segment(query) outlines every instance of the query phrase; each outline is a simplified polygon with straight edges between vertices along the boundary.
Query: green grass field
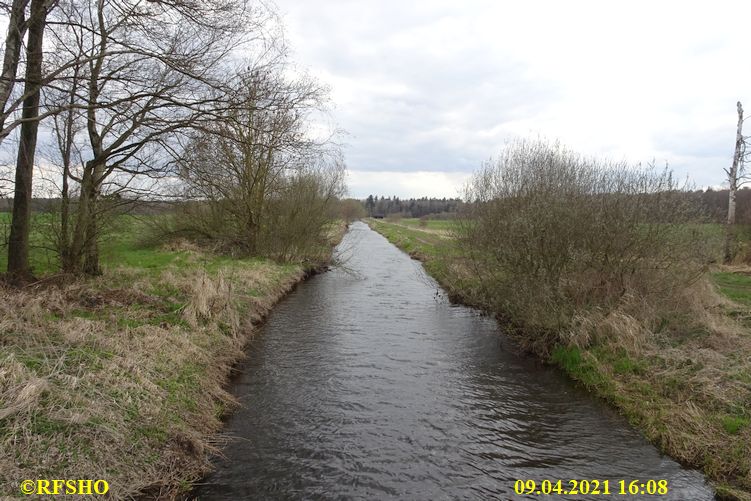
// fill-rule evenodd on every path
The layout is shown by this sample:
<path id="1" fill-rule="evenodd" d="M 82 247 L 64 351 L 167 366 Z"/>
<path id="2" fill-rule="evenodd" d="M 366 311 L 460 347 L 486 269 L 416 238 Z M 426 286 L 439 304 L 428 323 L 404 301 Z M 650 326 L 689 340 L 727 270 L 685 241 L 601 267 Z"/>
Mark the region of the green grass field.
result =
<path id="1" fill-rule="evenodd" d="M 146 216 L 120 215 L 115 218 L 104 228 L 99 247 L 101 266 L 107 268 L 126 267 L 146 273 L 156 274 L 168 267 L 200 267 L 211 273 L 225 267 L 241 267 L 268 260 L 261 257 L 237 258 L 209 253 L 187 251 L 154 244 L 154 228 L 155 218 L 164 216 Z M 50 242 L 54 242 L 58 233 L 50 215 L 44 214 L 34 214 L 32 221 L 30 260 L 33 272 L 39 277 L 57 273 L 60 269 L 59 257 L 56 250 Z M 4 235 L 0 249 L 0 272 L 4 272 L 7 266 L 7 237 L 10 231 L 10 213 L 0 213 L 0 235 Z M 331 225 L 331 234 L 339 234 L 341 229 L 337 222 Z M 321 253 L 326 254 L 329 249 L 324 249 Z"/>
<path id="2" fill-rule="evenodd" d="M 427 220 L 421 220 L 417 218 L 404 218 L 388 219 L 384 220 L 369 220 L 377 223 L 382 222 L 398 225 L 426 232 L 432 232 L 441 233 L 447 236 L 452 236 L 452 232 L 456 231 L 459 227 L 460 221 L 456 219 L 438 220 L 429 219 Z M 681 225 L 681 228 L 687 231 L 695 232 L 699 238 L 709 243 L 715 248 L 716 259 L 720 260 L 722 257 L 725 232 L 725 226 L 718 223 L 705 223 L 703 224 L 691 224 Z M 751 242 L 751 225 L 736 225 L 736 233 L 740 242 Z"/>
<path id="3" fill-rule="evenodd" d="M 121 215 L 114 219 L 105 230 L 100 242 L 100 256 L 102 267 L 112 269 L 122 267 L 138 270 L 142 274 L 158 274 L 167 268 L 201 268 L 212 274 L 221 268 L 251 266 L 268 260 L 261 258 L 250 258 L 240 259 L 207 253 L 199 253 L 182 250 L 171 250 L 167 247 L 152 244 L 149 238 L 154 216 L 141 216 Z M 48 243 L 55 238 L 55 231 L 48 215 L 36 214 L 33 219 L 31 239 L 30 260 L 34 273 L 41 277 L 59 272 L 59 260 L 56 250 Z M 0 234 L 8 235 L 10 222 L 8 212 L 0 215 Z M 0 253 L 0 271 L 7 267 L 7 247 L 3 247 Z"/>
<path id="4" fill-rule="evenodd" d="M 394 221 L 395 223 L 410 227 L 428 230 L 447 231 L 451 231 L 455 229 L 458 223 L 455 219 L 439 220 L 430 219 L 422 221 L 417 218 L 402 218 Z"/>
<path id="5" fill-rule="evenodd" d="M 126 266 L 148 270 L 159 269 L 171 264 L 180 264 L 186 256 L 185 252 L 167 250 L 146 245 L 149 224 L 154 216 L 141 216 L 121 215 L 114 219 L 105 229 L 100 245 L 100 259 L 104 267 Z M 30 238 L 30 263 L 35 274 L 42 276 L 59 271 L 59 260 L 56 249 L 51 243 L 56 240 L 58 232 L 51 216 L 46 214 L 34 214 L 32 222 L 32 230 Z M 0 270 L 5 270 L 7 263 L 6 241 L 10 231 L 10 213 L 0 213 L 0 235 L 4 235 L 3 247 L 0 251 Z"/>
<path id="6" fill-rule="evenodd" d="M 732 300 L 740 304 L 751 307 L 751 275 L 744 272 L 717 272 L 712 274 L 713 280 L 723 294 Z"/>

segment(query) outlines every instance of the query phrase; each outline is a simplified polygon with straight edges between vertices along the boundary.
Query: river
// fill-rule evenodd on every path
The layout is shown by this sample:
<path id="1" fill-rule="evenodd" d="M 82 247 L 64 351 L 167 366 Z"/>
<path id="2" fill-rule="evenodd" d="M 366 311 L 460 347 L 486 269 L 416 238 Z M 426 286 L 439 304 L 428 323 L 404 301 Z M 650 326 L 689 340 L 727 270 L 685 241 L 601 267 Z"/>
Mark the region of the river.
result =
<path id="1" fill-rule="evenodd" d="M 619 415 L 575 385 L 557 370 L 518 353 L 504 338 L 496 321 L 470 308 L 450 304 L 434 280 L 417 263 L 363 223 L 354 223 L 336 251 L 344 265 L 305 281 L 276 307 L 249 347 L 248 358 L 232 390 L 243 405 L 228 420 L 225 431 L 232 437 L 215 469 L 194 493 L 201 500 L 228 499 L 614 499 L 711 500 L 714 494 L 700 473 L 684 468 L 655 449 Z M 565 489 L 570 479 L 609 480 L 611 493 L 619 490 L 618 480 L 668 480 L 668 493 L 662 496 L 632 495 L 521 496 L 514 493 L 515 480 L 562 480 Z"/>

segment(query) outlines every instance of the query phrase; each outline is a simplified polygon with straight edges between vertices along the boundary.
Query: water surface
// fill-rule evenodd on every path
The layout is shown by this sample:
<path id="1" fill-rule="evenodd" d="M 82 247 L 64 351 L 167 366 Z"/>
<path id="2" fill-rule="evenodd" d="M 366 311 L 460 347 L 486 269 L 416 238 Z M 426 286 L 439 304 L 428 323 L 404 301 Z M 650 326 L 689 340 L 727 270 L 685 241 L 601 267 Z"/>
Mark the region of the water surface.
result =
<path id="1" fill-rule="evenodd" d="M 517 353 L 503 338 L 495 321 L 467 307 L 451 305 L 421 266 L 362 223 L 355 223 L 336 252 L 346 260 L 344 266 L 306 281 L 277 306 L 249 348 L 249 357 L 233 390 L 243 405 L 228 421 L 226 431 L 233 437 L 216 469 L 195 493 L 201 499 L 526 499 L 513 493 L 517 479 L 580 479 L 611 479 L 611 492 L 619 479 L 668 479 L 670 491 L 666 496 L 571 496 L 558 499 L 631 499 L 712 500 L 714 495 L 698 472 L 687 470 L 661 454 L 626 423 L 624 419 L 574 385 L 558 371 Z M 551 499 L 555 497 L 535 496 L 528 499 Z"/>

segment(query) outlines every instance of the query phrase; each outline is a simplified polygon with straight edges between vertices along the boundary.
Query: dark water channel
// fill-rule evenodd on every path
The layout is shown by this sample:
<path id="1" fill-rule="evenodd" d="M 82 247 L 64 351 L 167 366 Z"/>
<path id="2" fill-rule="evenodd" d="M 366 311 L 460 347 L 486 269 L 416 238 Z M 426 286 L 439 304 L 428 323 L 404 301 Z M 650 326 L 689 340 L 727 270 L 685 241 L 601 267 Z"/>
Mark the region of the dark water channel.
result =
<path id="1" fill-rule="evenodd" d="M 233 390 L 244 405 L 229 419 L 226 432 L 234 437 L 213 473 L 195 493 L 201 499 L 526 499 L 513 493 L 514 480 L 570 479 L 610 479 L 612 493 L 619 479 L 668 479 L 669 493 L 663 496 L 533 496 L 528 499 L 646 499 L 697 500 L 714 499 L 701 474 L 683 468 L 651 446 L 618 415 L 573 385 L 559 373 L 517 353 L 503 340 L 496 322 L 466 307 L 451 305 L 421 266 L 362 223 L 355 223 L 337 251 L 346 258 L 345 267 L 311 278 L 278 305 L 250 347 L 249 357 Z"/>

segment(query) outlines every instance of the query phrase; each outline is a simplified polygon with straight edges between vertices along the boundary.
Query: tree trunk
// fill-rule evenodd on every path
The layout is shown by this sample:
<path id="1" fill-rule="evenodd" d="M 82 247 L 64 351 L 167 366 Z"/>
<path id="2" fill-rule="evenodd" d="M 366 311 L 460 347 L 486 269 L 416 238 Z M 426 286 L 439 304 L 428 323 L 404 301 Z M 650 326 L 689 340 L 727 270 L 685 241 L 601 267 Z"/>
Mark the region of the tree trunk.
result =
<path id="1" fill-rule="evenodd" d="M 2 72 L 0 76 L 0 131 L 3 128 L 7 112 L 5 108 L 15 83 L 20 56 L 23 38 L 27 27 L 25 17 L 25 13 L 29 0 L 14 0 L 11 5 L 8 29 L 5 44 L 5 51 L 3 61 Z"/>
<path id="2" fill-rule="evenodd" d="M 76 68 L 74 74 L 71 90 L 68 103 L 71 107 L 66 114 L 63 130 L 61 135 L 59 131 L 59 123 L 56 122 L 58 133 L 58 142 L 62 159 L 63 167 L 61 195 L 61 221 L 59 247 L 61 266 L 64 271 L 71 268 L 70 259 L 70 206 L 69 183 L 71 171 L 71 160 L 75 133 L 74 128 L 74 112 L 72 107 L 75 103 L 77 86 L 78 68 Z"/>
<path id="3" fill-rule="evenodd" d="M 102 271 L 99 263 L 98 242 L 98 218 L 96 211 L 98 193 L 94 192 L 93 196 L 89 197 L 89 219 L 86 231 L 86 239 L 84 244 L 82 260 L 83 259 L 81 271 L 85 274 L 95 276 L 101 275 Z"/>
<path id="4" fill-rule="evenodd" d="M 739 172 L 742 160 L 744 141 L 742 133 L 743 117 L 743 109 L 740 100 L 737 104 L 738 118 L 735 149 L 732 166 L 728 173 L 729 187 L 729 198 L 727 218 L 724 260 L 726 264 L 730 263 L 734 258 L 735 250 L 736 199 L 738 186 Z"/>
<path id="5" fill-rule="evenodd" d="M 98 245 L 99 233 L 98 221 L 99 217 L 98 210 L 98 200 L 100 193 L 100 187 L 104 176 L 105 166 L 101 161 L 95 164 L 93 171 L 91 190 L 88 199 L 89 206 L 88 210 L 89 218 L 86 243 L 84 250 L 83 272 L 89 275 L 96 276 L 101 275 L 102 272 L 99 261 Z"/>
<path id="6" fill-rule="evenodd" d="M 59 247 L 61 266 L 64 270 L 70 267 L 70 232 L 69 228 L 70 212 L 69 180 L 70 172 L 70 155 L 69 142 L 63 150 L 63 173 L 61 193 L 61 222 L 59 243 Z M 66 135 L 68 132 L 68 125 L 66 122 Z M 67 137 L 65 141 L 70 141 Z M 69 115 L 68 120 L 71 120 Z"/>
<path id="7" fill-rule="evenodd" d="M 61 220 L 60 235 L 58 244 L 59 248 L 59 257 L 62 270 L 67 271 L 73 267 L 71 261 L 70 226 L 70 202 L 68 180 L 66 171 L 63 174 L 63 181 L 61 193 Z"/>
<path id="8" fill-rule="evenodd" d="M 82 272 L 82 268 L 83 254 L 87 237 L 87 230 L 90 217 L 89 210 L 90 206 L 89 199 L 91 197 L 93 178 L 93 167 L 90 162 L 85 165 L 81 180 L 80 194 L 78 202 L 78 209 L 76 213 L 76 223 L 73 232 L 68 254 L 68 260 L 65 266 L 64 271 L 71 273 L 77 274 Z"/>
<path id="9" fill-rule="evenodd" d="M 80 195 L 77 214 L 76 223 L 71 242 L 68 262 L 65 271 L 78 274 L 83 273 L 91 275 L 97 275 L 101 274 L 98 251 L 98 230 L 96 208 L 98 197 L 98 179 L 101 179 L 105 166 L 89 162 L 85 167 L 82 178 Z"/>
<path id="10" fill-rule="evenodd" d="M 29 239 L 31 212 L 33 170 L 38 128 L 39 100 L 39 88 L 42 78 L 43 38 L 46 21 L 47 9 L 45 0 L 32 0 L 28 31 L 25 93 L 33 91 L 23 102 L 22 118 L 25 120 L 21 126 L 20 138 L 16 168 L 12 219 L 8 251 L 8 274 L 11 281 L 19 283 L 32 278 L 29 262 Z"/>

